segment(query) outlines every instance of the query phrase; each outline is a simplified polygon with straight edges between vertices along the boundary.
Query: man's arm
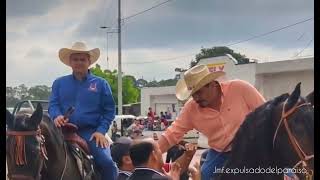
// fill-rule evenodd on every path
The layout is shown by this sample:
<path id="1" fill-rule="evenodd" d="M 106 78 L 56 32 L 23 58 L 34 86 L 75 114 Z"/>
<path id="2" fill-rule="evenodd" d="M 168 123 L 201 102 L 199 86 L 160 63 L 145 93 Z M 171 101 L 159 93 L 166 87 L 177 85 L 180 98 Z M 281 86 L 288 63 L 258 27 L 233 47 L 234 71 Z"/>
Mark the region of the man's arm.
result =
<path id="1" fill-rule="evenodd" d="M 255 110 L 258 107 L 266 102 L 265 99 L 256 88 L 249 83 L 245 81 L 240 80 L 237 82 L 237 86 L 238 86 L 245 101 L 251 111 Z"/>
<path id="2" fill-rule="evenodd" d="M 189 121 L 190 116 L 189 111 L 190 105 L 188 102 L 184 105 L 186 106 L 181 110 L 181 113 L 171 125 L 167 129 L 160 137 L 158 141 L 159 146 L 162 152 L 162 153 L 166 152 L 169 148 L 176 144 L 181 140 L 185 133 L 194 128 L 193 127 L 193 126 L 190 120 Z"/>
<path id="3" fill-rule="evenodd" d="M 48 112 L 51 119 L 52 120 L 53 120 L 60 115 L 62 115 L 60 107 L 59 98 L 59 85 L 57 80 L 56 79 L 53 83 L 52 87 L 52 91 L 49 99 Z"/>
<path id="4" fill-rule="evenodd" d="M 111 89 L 109 85 L 106 81 L 103 81 L 102 84 L 102 98 L 101 96 L 102 102 L 102 108 L 101 117 L 99 120 L 99 126 L 98 126 L 96 131 L 101 133 L 104 135 L 105 135 L 110 126 L 111 122 L 114 120 L 115 116 L 115 103 L 112 94 Z"/>

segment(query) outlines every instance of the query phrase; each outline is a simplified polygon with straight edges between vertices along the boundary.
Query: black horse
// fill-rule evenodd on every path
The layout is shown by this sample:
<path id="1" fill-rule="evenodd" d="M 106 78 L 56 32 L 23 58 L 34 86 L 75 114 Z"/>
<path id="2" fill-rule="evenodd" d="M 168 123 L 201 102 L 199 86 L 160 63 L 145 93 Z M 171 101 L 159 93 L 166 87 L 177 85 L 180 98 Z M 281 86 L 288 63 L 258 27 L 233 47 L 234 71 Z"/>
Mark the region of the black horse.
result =
<path id="1" fill-rule="evenodd" d="M 314 112 L 313 105 L 304 98 L 300 96 L 300 82 L 291 95 L 285 94 L 279 96 L 259 107 L 248 115 L 236 134 L 232 144 L 232 151 L 230 157 L 226 162 L 223 169 L 219 169 L 218 180 L 272 180 L 283 179 L 283 172 L 288 172 L 288 168 L 295 168 L 291 170 L 298 176 L 300 180 L 305 179 L 313 179 L 314 159 L 313 161 L 314 147 Z"/>
<path id="2" fill-rule="evenodd" d="M 32 114 L 25 113 L 17 114 L 15 118 L 7 109 L 6 116 L 6 122 L 8 126 L 6 146 L 6 151 L 8 170 L 8 179 L 31 179 L 58 180 L 83 179 L 83 173 L 79 171 L 79 166 L 77 165 L 77 161 L 69 145 L 64 141 L 64 137 L 60 128 L 55 127 L 54 123 L 50 120 L 49 116 L 43 113 L 41 105 L 39 103 L 36 109 Z M 99 173 L 93 173 L 92 176 L 87 176 L 84 179 L 99 179 Z M 85 158 L 83 162 L 86 164 L 86 167 L 91 166 L 89 159 Z"/>

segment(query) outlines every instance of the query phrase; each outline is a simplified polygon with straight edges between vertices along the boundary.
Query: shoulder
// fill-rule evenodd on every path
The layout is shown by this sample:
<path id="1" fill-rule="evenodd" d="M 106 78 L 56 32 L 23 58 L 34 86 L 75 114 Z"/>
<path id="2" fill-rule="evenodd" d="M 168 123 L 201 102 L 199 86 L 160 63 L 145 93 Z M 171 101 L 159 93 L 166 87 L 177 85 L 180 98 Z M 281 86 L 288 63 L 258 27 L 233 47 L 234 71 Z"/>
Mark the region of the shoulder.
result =
<path id="1" fill-rule="evenodd" d="M 124 173 L 119 173 L 118 178 L 117 176 L 117 180 L 125 180 L 130 176 Z"/>
<path id="2" fill-rule="evenodd" d="M 107 82 L 104 78 L 97 76 L 93 74 L 91 74 L 91 78 L 94 79 L 94 80 L 99 82 L 100 83 L 106 83 Z"/>
<path id="3" fill-rule="evenodd" d="M 193 99 L 192 97 L 184 104 L 183 109 L 187 110 L 187 111 L 196 107 L 197 105 L 197 104 Z"/>
<path id="4" fill-rule="evenodd" d="M 225 83 L 223 84 L 228 85 L 234 88 L 244 88 L 253 87 L 253 85 L 252 85 L 248 82 L 243 80 L 237 79 L 233 79 L 235 80 L 230 80 L 222 83 L 222 84 Z"/>
<path id="5" fill-rule="evenodd" d="M 107 80 L 105 80 L 105 79 L 95 75 L 91 74 L 91 83 L 92 81 L 97 83 L 99 86 L 103 87 L 103 89 L 110 89 L 110 86 Z"/>
<path id="6" fill-rule="evenodd" d="M 72 75 L 67 75 L 59 77 L 58 78 L 54 80 L 53 84 L 57 84 L 62 83 L 68 81 L 72 78 Z"/>

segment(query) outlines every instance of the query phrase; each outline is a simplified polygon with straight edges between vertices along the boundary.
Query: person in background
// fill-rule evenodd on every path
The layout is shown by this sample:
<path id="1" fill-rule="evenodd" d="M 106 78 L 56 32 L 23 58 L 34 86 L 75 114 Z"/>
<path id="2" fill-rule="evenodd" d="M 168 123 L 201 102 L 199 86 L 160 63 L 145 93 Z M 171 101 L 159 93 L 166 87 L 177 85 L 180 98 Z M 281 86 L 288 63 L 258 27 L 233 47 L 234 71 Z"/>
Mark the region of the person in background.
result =
<path id="1" fill-rule="evenodd" d="M 153 130 L 154 128 L 155 113 L 153 112 L 151 107 L 149 107 L 149 110 L 147 115 L 148 119 L 148 128 L 149 130 Z"/>
<path id="2" fill-rule="evenodd" d="M 154 132 L 153 134 L 153 138 L 156 142 L 158 140 L 158 136 L 156 132 Z"/>
<path id="3" fill-rule="evenodd" d="M 165 112 L 165 119 L 171 119 L 172 117 L 171 118 L 171 113 L 169 112 Z"/>
<path id="4" fill-rule="evenodd" d="M 152 118 L 153 121 L 155 117 L 155 112 L 153 112 L 151 107 L 149 107 L 149 110 L 147 116 Z"/>
<path id="5" fill-rule="evenodd" d="M 166 119 L 166 117 L 163 112 L 160 112 L 160 117 L 161 121 L 162 119 Z"/>
<path id="6" fill-rule="evenodd" d="M 120 137 L 116 142 L 111 145 L 111 155 L 113 160 L 117 165 L 118 169 L 118 173 L 117 180 L 126 180 L 132 173 L 135 167 L 133 165 L 129 154 L 129 150 L 131 143 L 132 145 L 132 141 L 130 138 L 126 137 Z"/>
<path id="7" fill-rule="evenodd" d="M 112 125 L 112 130 L 111 128 L 112 136 L 111 137 L 112 141 L 115 141 L 117 132 L 118 132 L 117 123 L 114 121 Z"/>

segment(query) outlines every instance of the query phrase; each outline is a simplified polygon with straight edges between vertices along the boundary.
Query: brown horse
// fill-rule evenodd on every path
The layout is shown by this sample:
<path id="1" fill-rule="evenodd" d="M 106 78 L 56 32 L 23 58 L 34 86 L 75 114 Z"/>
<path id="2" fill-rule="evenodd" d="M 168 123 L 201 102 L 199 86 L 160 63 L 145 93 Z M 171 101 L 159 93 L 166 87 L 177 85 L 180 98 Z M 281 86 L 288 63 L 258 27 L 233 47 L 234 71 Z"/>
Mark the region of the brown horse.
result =
<path id="1" fill-rule="evenodd" d="M 23 180 L 32 179 L 37 180 L 41 179 L 48 180 L 58 180 L 83 179 L 82 175 L 79 170 L 76 160 L 71 152 L 71 150 L 64 140 L 61 129 L 57 128 L 47 115 L 43 114 L 42 108 L 39 103 L 36 109 L 32 114 L 25 113 L 19 114 L 14 117 L 7 109 L 6 116 L 6 122 L 8 126 L 6 146 L 6 151 L 8 170 L 8 179 Z M 87 175 L 85 179 L 101 179 L 94 173 L 90 176 Z M 91 164 L 87 161 L 83 162 L 91 167 Z"/>
<path id="2" fill-rule="evenodd" d="M 218 180 L 231 180 L 235 179 L 242 180 L 272 180 L 283 179 L 284 173 L 288 172 L 289 168 L 301 179 L 313 179 L 314 161 L 313 157 L 314 151 L 314 112 L 313 105 L 304 98 L 300 96 L 300 82 L 291 95 L 285 94 L 279 96 L 259 107 L 253 112 L 248 115 L 235 136 L 232 146 L 232 151 L 230 157 L 226 162 L 223 168 L 218 175 Z"/>

